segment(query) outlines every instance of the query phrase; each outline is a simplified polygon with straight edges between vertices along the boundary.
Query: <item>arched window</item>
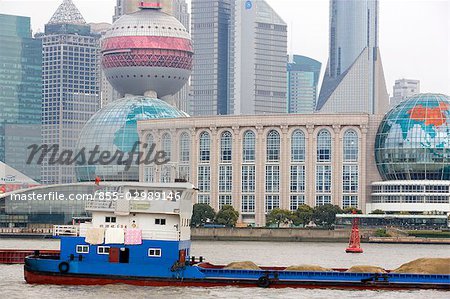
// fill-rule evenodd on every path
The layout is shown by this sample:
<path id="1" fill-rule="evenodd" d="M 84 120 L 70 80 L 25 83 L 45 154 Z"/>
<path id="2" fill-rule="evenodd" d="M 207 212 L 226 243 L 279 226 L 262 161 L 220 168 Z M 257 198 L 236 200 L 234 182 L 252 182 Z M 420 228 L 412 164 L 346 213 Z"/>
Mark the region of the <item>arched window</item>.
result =
<path id="1" fill-rule="evenodd" d="M 328 130 L 324 129 L 318 133 L 317 144 L 317 162 L 330 162 L 331 160 L 331 147 L 332 149 L 331 142 L 331 135 Z"/>
<path id="2" fill-rule="evenodd" d="M 154 143 L 154 138 L 152 134 L 148 134 L 146 137 L 146 142 L 148 146 L 147 147 L 148 149 L 151 148 Z"/>
<path id="3" fill-rule="evenodd" d="M 255 160 L 255 147 L 256 139 L 255 134 L 253 131 L 249 130 L 244 133 L 243 144 L 243 162 L 254 162 Z"/>
<path id="4" fill-rule="evenodd" d="M 344 161 L 347 162 L 357 162 L 358 160 L 358 152 L 359 148 L 358 143 L 358 134 L 353 130 L 347 130 L 344 135 L 343 142 L 343 149 Z"/>
<path id="5" fill-rule="evenodd" d="M 294 162 L 304 162 L 305 160 L 305 137 L 304 133 L 300 130 L 297 130 L 292 133 L 291 142 L 291 161 Z"/>
<path id="6" fill-rule="evenodd" d="M 199 161 L 202 162 L 209 162 L 210 160 L 210 151 L 211 141 L 209 133 L 205 131 L 200 134 L 199 147 Z"/>
<path id="7" fill-rule="evenodd" d="M 179 161 L 180 162 L 189 162 L 190 160 L 190 138 L 188 133 L 184 132 L 180 135 L 180 151 L 179 156 L 180 154 Z"/>
<path id="8" fill-rule="evenodd" d="M 166 154 L 166 158 L 170 160 L 171 158 L 171 146 L 172 148 L 171 142 L 171 138 L 170 134 L 166 133 L 162 136 L 162 149 L 165 153 Z"/>
<path id="9" fill-rule="evenodd" d="M 221 162 L 231 162 L 232 158 L 232 134 L 228 131 L 226 131 L 222 133 L 221 138 Z"/>
<path id="10" fill-rule="evenodd" d="M 279 161 L 280 155 L 280 137 L 279 133 L 275 130 L 272 130 L 268 133 L 267 138 L 267 144 L 266 149 L 267 161 L 271 161 L 276 162 L 274 161 Z"/>

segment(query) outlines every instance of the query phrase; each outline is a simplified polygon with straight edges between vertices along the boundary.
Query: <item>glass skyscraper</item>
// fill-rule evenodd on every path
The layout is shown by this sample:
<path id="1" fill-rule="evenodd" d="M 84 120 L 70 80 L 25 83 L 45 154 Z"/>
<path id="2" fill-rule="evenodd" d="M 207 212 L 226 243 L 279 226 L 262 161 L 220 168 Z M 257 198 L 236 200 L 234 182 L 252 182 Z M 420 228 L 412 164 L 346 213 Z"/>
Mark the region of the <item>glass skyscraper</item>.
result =
<path id="1" fill-rule="evenodd" d="M 379 4 L 378 0 L 330 0 L 330 6 L 329 59 L 316 109 L 321 112 L 332 113 L 357 113 L 382 114 L 388 110 L 389 102 L 379 48 Z"/>
<path id="2" fill-rule="evenodd" d="M 192 0 L 192 39 L 194 43 L 194 62 L 191 80 L 193 97 L 190 107 L 189 114 L 198 115 L 220 115 L 229 114 L 231 109 L 228 92 L 229 70 L 230 59 L 229 54 L 230 23 L 232 4 L 232 0 Z"/>
<path id="3" fill-rule="evenodd" d="M 43 45 L 43 81 L 42 130 L 42 143 L 48 145 L 59 145 L 60 153 L 66 150 L 74 150 L 81 130 L 85 124 L 99 108 L 99 63 L 100 35 L 93 32 L 71 0 L 64 0 L 50 20 L 45 26 L 45 32 L 41 37 Z M 42 167 L 42 184 L 70 183 L 75 181 L 74 165 L 51 165 L 48 160 L 44 160 Z"/>
<path id="4" fill-rule="evenodd" d="M 304 114 L 309 113 L 313 113 L 316 105 L 318 89 L 318 84 L 321 67 L 321 63 L 311 58 L 299 55 L 293 55 L 288 63 L 287 69 L 288 83 L 288 113 L 300 113 Z"/>
<path id="5" fill-rule="evenodd" d="M 42 92 L 41 72 L 42 68 L 42 48 L 40 40 L 33 39 L 30 24 L 30 18 L 10 15 L 0 14 L 0 91 L 0 160 L 38 181 L 40 176 L 40 168 L 36 165 L 26 165 L 26 148 L 30 145 L 40 143 L 40 135 Z"/>
<path id="6" fill-rule="evenodd" d="M 192 87 L 193 95 L 189 115 L 263 114 L 286 113 L 286 83 L 287 25 L 265 0 L 234 1 L 230 0 L 192 0 L 192 37 L 194 44 L 194 66 L 192 76 Z"/>

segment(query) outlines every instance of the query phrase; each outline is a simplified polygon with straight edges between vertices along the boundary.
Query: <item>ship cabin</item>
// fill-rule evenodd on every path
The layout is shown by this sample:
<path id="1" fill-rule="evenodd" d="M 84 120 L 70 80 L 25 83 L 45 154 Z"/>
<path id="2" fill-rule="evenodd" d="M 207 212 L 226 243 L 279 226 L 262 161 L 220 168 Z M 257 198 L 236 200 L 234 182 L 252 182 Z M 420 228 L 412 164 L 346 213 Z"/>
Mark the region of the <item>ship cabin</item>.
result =
<path id="1" fill-rule="evenodd" d="M 86 201 L 86 211 L 92 213 L 92 220 L 75 226 L 55 226 L 53 235 L 61 239 L 60 272 L 68 272 L 70 263 L 70 272 L 80 272 L 84 267 L 95 268 L 97 273 L 136 274 L 136 269 L 142 267 L 147 276 L 149 267 L 159 274 L 167 273 L 188 263 L 190 255 L 190 221 L 192 213 L 192 200 L 195 190 L 194 186 L 188 183 L 151 184 L 147 183 L 131 183 L 118 186 L 114 184 L 99 187 L 91 200 Z"/>

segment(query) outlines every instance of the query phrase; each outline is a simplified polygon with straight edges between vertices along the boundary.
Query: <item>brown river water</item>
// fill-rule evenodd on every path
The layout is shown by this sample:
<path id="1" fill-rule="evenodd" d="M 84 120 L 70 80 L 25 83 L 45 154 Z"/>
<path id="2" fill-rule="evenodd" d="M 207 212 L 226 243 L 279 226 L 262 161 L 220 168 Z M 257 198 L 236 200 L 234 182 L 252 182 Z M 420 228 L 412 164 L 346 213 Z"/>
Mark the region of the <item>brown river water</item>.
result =
<path id="1" fill-rule="evenodd" d="M 135 299 L 142 298 L 288 298 L 369 298 L 373 299 L 402 298 L 418 298 L 422 299 L 443 298 L 450 298 L 450 292 L 430 290 L 408 291 L 348 291 L 324 289 L 319 290 L 299 289 L 272 289 L 227 287 L 223 288 L 182 288 L 166 287 L 162 288 L 129 286 L 125 285 L 91 286 L 65 286 L 27 285 L 23 279 L 23 265 L 0 265 L 0 299 L 31 298 L 62 298 L 66 299 L 73 298 L 81 299 L 90 298 L 118 298 L 122 299 L 131 298 Z M 395 268 L 406 262 L 422 257 L 450 257 L 450 245 L 367 244 L 363 244 L 364 254 L 347 254 L 344 251 L 347 244 L 341 243 L 257 242 L 229 242 L 193 241 L 192 246 L 192 254 L 196 256 L 204 256 L 209 263 L 226 264 L 232 261 L 239 261 L 250 260 L 259 265 L 285 266 L 299 264 L 317 264 L 325 267 L 346 268 L 355 265 L 375 265 L 390 269 Z M 49 240 L 11 239 L 0 238 L 0 249 L 59 249 L 59 240 Z"/>

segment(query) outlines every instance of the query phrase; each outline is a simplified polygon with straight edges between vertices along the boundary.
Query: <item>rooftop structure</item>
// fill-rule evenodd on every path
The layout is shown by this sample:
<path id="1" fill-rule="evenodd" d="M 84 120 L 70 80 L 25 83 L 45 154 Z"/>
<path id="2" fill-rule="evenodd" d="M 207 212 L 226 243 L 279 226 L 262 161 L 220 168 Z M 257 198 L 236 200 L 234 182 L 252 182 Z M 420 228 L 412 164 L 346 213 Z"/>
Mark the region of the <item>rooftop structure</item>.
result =
<path id="1" fill-rule="evenodd" d="M 63 1 L 53 15 L 50 20 L 47 24 L 76 24 L 81 25 L 86 24 L 86 22 L 81 14 L 78 9 L 71 0 L 63 0 Z"/>

